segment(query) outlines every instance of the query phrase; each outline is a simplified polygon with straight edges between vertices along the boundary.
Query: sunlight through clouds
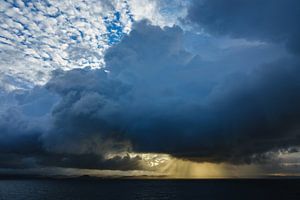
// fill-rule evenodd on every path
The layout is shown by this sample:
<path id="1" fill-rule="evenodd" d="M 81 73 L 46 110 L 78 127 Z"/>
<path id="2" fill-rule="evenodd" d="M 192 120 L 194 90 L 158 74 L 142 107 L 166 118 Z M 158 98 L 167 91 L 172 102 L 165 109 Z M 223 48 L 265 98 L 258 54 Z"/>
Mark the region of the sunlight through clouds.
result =
<path id="1" fill-rule="evenodd" d="M 145 176 L 171 178 L 259 177 L 273 175 L 299 174 L 300 116 L 300 56 L 300 29 L 297 23 L 299 16 L 299 1 L 293 0 L 278 1 L 266 0 L 262 4 L 257 0 L 250 1 L 198 0 L 1 0 L 0 5 L 0 170 L 20 170 L 29 172 L 46 173 L 42 169 L 64 173 L 87 173 L 110 176 Z"/>

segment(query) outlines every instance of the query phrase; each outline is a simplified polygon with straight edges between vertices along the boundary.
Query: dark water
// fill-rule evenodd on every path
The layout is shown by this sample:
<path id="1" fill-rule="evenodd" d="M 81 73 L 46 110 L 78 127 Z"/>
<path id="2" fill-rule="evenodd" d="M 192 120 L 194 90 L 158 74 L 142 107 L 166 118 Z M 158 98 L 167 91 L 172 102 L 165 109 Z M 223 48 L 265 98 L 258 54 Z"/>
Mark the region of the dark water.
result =
<path id="1" fill-rule="evenodd" d="M 184 200 L 203 199 L 260 199 L 269 200 L 277 199 L 290 200 L 288 199 L 300 200 L 300 180 L 279 180 L 274 180 L 97 180 L 99 181 L 91 180 L 0 180 L 0 200 L 80 200 L 108 200 L 112 199 L 117 200 L 165 200 L 170 199 L 175 200 L 180 199 Z"/>

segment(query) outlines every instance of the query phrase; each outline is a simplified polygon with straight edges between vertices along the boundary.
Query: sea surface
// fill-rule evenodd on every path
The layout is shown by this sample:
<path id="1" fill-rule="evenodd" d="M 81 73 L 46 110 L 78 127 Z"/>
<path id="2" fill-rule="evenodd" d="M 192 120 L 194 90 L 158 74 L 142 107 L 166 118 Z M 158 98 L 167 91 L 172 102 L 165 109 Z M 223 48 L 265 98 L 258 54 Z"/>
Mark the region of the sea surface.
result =
<path id="1" fill-rule="evenodd" d="M 273 179 L 263 180 L 258 180 L 0 180 L 0 199 L 3 200 L 170 200 L 181 200 L 224 199 L 228 200 L 233 199 L 239 199 L 243 200 L 248 199 L 255 200 L 260 199 L 269 200 L 278 199 L 287 200 L 291 199 L 296 200 L 300 200 L 300 179 Z"/>

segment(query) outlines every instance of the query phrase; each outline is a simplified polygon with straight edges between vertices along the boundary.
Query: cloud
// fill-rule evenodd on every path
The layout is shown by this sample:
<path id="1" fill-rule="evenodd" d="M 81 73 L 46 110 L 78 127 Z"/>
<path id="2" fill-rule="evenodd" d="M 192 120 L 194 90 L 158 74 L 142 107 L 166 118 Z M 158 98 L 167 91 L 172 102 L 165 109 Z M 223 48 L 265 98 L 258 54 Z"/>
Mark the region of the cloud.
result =
<path id="1" fill-rule="evenodd" d="M 52 114 L 55 120 L 54 132 L 58 133 L 59 147 L 65 147 L 69 150 L 80 152 L 81 148 L 77 148 L 85 138 L 102 137 L 112 139 L 118 138 L 122 141 L 129 141 L 130 146 L 117 147 L 123 151 L 127 148 L 139 152 L 168 153 L 176 156 L 201 161 L 242 163 L 260 160 L 260 156 L 266 152 L 289 147 L 299 145 L 298 121 L 299 117 L 299 96 L 297 92 L 299 88 L 298 73 L 299 59 L 292 55 L 285 58 L 277 58 L 267 63 L 254 64 L 251 68 L 251 61 L 248 70 L 241 70 L 234 65 L 234 57 L 230 65 L 224 68 L 222 61 L 204 61 L 199 57 L 184 50 L 182 29 L 175 27 L 162 29 L 143 22 L 136 25 L 130 35 L 125 37 L 122 42 L 107 51 L 105 59 L 107 72 L 102 69 L 94 71 L 87 70 L 77 70 L 56 76 L 48 83 L 48 88 L 61 94 L 62 99 Z M 49 134 L 50 138 L 54 136 L 54 142 L 57 134 Z M 91 145 L 84 146 L 84 152 Z M 68 142 L 73 144 L 68 149 Z M 106 151 L 101 148 L 100 152 Z"/>
<path id="2" fill-rule="evenodd" d="M 47 159 L 56 161 L 51 164 L 58 165 L 63 162 L 64 156 L 58 156 L 59 153 L 66 154 L 70 152 L 70 162 L 75 167 L 83 158 L 82 154 L 94 156 L 99 168 L 113 168 L 111 164 L 100 164 L 107 161 L 103 156 L 106 152 L 120 151 L 120 148 L 128 150 L 130 145 L 128 140 L 118 142 L 116 137 L 113 141 L 110 136 L 98 136 L 99 125 L 90 129 L 93 133 L 80 132 L 73 128 L 58 130 L 64 124 L 58 118 L 75 114 L 83 118 L 93 112 L 92 107 L 85 109 L 89 103 L 94 103 L 95 108 L 102 103 L 106 107 L 107 100 L 101 96 L 105 88 L 101 88 L 101 95 L 98 89 L 82 95 L 83 96 L 72 109 L 63 111 L 58 109 L 64 103 L 70 103 L 64 99 L 59 103 L 60 96 L 69 95 L 71 100 L 71 94 L 60 93 L 50 82 L 46 87 L 42 86 L 47 83 L 55 70 L 68 70 L 87 67 L 94 68 L 103 67 L 103 54 L 106 48 L 118 42 L 123 35 L 130 32 L 133 21 L 146 18 L 157 24 L 163 26 L 175 23 L 175 15 L 172 20 L 166 20 L 170 15 L 166 13 L 162 16 L 158 10 L 159 6 L 154 2 L 145 1 L 152 9 L 144 16 L 138 13 L 141 1 L 83 1 L 79 0 L 70 2 L 61 1 L 18 1 L 0 1 L 0 50 L 0 96 L 0 130 L 2 167 L 22 168 L 28 164 L 28 160 L 32 160 L 30 167 L 45 165 Z M 125 156 L 121 157 L 110 158 L 111 162 L 117 163 L 129 158 Z M 102 114 L 97 112 L 92 120 L 97 120 Z M 68 116 L 70 123 L 77 119 L 73 116 Z M 104 120 L 100 130 L 104 129 L 105 123 L 109 124 Z M 93 122 L 86 121 L 87 125 L 83 130 Z M 60 104 L 54 109 L 52 117 L 52 111 L 56 104 Z M 140 168 L 133 164 L 131 168 Z M 83 81 L 88 78 L 84 74 Z M 95 73 L 103 74 L 101 70 Z M 124 169 L 123 164 L 118 167 Z M 173 5 L 175 9 L 178 2 Z M 96 81 L 93 85 L 96 89 Z M 75 135 L 71 133 L 75 130 Z"/>
<path id="3" fill-rule="evenodd" d="M 294 53 L 300 53 L 300 41 L 298 36 L 300 32 L 299 26 L 296 25 L 300 17 L 299 6 L 299 1 L 295 0 L 279 1 L 275 2 L 271 0 L 260 1 L 258 0 L 251 1 L 241 0 L 243 1 L 235 0 L 205 0 L 203 1 L 193 1 L 190 7 L 188 18 L 193 22 L 199 25 L 199 27 L 212 34 L 222 35 L 226 34 L 236 38 L 245 38 L 250 40 L 254 40 L 281 43 L 285 43 L 288 48 Z"/>
<path id="4" fill-rule="evenodd" d="M 141 157 L 122 156 L 118 158 L 118 153 L 131 152 L 166 153 L 180 158 L 206 162 L 249 163 L 266 159 L 267 152 L 299 146 L 300 97 L 298 92 L 300 85 L 298 77 L 300 60 L 297 56 L 288 53 L 271 58 L 255 60 L 258 51 L 269 56 L 269 49 L 274 47 L 267 43 L 264 51 L 260 45 L 250 45 L 239 46 L 238 50 L 245 50 L 241 55 L 245 57 L 250 54 L 254 57 L 246 63 L 240 62 L 233 51 L 221 59 L 209 60 L 186 50 L 183 30 L 176 26 L 163 28 L 151 25 L 146 20 L 135 24 L 131 33 L 123 38 L 121 42 L 108 49 L 105 54 L 105 68 L 97 69 L 86 68 L 67 71 L 56 70 L 45 86 L 37 87 L 15 99 L 17 103 L 10 105 L 5 104 L 7 108 L 16 108 L 19 115 L 9 111 L 1 112 L 1 119 L 9 119 L 1 123 L 1 130 L 17 130 L 13 141 L 21 141 L 17 148 L 9 145 L 10 149 L 1 151 L 14 154 L 22 146 L 28 150 L 26 144 L 37 149 L 30 152 L 17 154 L 22 163 L 61 167 L 128 169 L 140 169 Z M 48 107 L 42 111 L 40 106 L 44 105 L 45 95 L 52 100 L 47 103 Z M 25 106 L 31 110 L 37 108 L 36 114 L 26 112 Z M 44 124 L 37 120 L 42 117 Z M 108 159 L 109 154 L 117 155 Z M 28 138 L 27 132 L 34 135 Z M 10 138 L 3 137 L 4 142 Z M 235 50 L 237 47 L 227 47 Z M 27 117 L 30 113 L 35 116 Z M 13 116 L 17 119 L 12 122 Z M 5 97 L 10 97 L 4 92 Z"/>
<path id="5" fill-rule="evenodd" d="M 175 0 L 166 0 L 162 1 L 160 0 L 156 1 L 148 0 L 129 0 L 128 3 L 131 12 L 133 16 L 136 21 L 147 20 L 151 22 L 151 24 L 162 27 L 168 26 L 170 27 L 176 24 L 181 24 L 180 20 L 186 16 L 189 3 L 189 0 L 187 1 Z"/>
<path id="6" fill-rule="evenodd" d="M 16 85 L 12 82 L 5 79 L 2 81 L 11 87 L 10 89 L 24 89 L 27 82 L 32 86 L 45 84 L 49 79 L 53 70 L 58 69 L 68 70 L 76 68 L 83 68 L 87 66 L 94 68 L 98 68 L 103 66 L 103 54 L 106 48 L 110 45 L 109 40 L 114 36 L 115 42 L 119 41 L 123 34 L 127 33 L 131 23 L 125 6 L 128 4 L 120 5 L 116 2 L 91 0 L 87 2 L 79 0 L 70 2 L 58 1 L 19 1 L 5 1 L 1 2 L 0 28 L 1 68 L 1 73 L 11 77 L 23 84 Z M 123 27 L 128 26 L 126 31 Z M 117 20 L 115 15 L 119 16 Z"/>
<path id="7" fill-rule="evenodd" d="M 133 20 L 148 19 L 162 26 L 175 24 L 177 18 L 173 15 L 171 20 L 170 14 L 161 14 L 160 7 L 155 1 L 142 0 L 144 1 L 115 1 L 99 0 L 49 1 L 44 0 L 38 1 L 27 1 L 19 0 L 17 1 L 4 1 L 0 2 L 0 67 L 0 87 L 7 90 L 24 89 L 30 89 L 37 85 L 44 85 L 51 77 L 52 71 L 57 69 L 70 70 L 76 68 L 83 68 L 87 67 L 96 68 L 104 67 L 104 62 L 103 58 L 105 50 L 110 46 L 120 41 L 124 34 L 130 33 Z M 173 4 L 175 9 L 180 6 L 178 2 Z M 147 12 L 137 12 L 140 10 L 147 10 Z M 168 10 L 165 5 L 164 11 Z M 181 6 L 181 10 L 186 9 Z M 151 7 L 150 11 L 147 7 Z"/>

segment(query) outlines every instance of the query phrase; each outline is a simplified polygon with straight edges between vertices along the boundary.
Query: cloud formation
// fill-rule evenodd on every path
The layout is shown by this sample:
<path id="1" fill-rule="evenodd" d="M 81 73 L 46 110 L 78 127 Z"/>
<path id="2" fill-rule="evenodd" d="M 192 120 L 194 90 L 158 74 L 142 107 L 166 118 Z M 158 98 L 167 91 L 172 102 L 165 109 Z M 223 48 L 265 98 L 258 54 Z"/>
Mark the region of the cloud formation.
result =
<path id="1" fill-rule="evenodd" d="M 293 34 L 297 32 L 297 28 L 286 27 L 286 34 L 278 30 L 273 36 L 268 37 L 269 31 L 260 27 L 248 32 L 237 22 L 230 26 L 226 17 L 215 26 L 208 19 L 213 19 L 217 21 L 222 12 L 215 13 L 214 5 L 226 11 L 227 7 L 220 1 L 205 1 L 191 8 L 189 18 L 203 28 L 210 35 L 190 33 L 178 26 L 166 27 L 155 26 L 148 21 L 135 22 L 131 32 L 105 51 L 104 59 L 105 67 L 98 69 L 91 67 L 66 71 L 62 70 L 54 70 L 50 79 L 44 86 L 37 86 L 30 90 L 8 92 L 1 89 L 0 112 L 0 156 L 6 162 L 1 162 L 0 166 L 9 168 L 46 166 L 72 168 L 95 169 L 113 169 L 128 170 L 145 168 L 143 156 L 126 153 L 166 153 L 178 158 L 202 162 L 241 164 L 264 161 L 273 155 L 269 152 L 288 151 L 300 145 L 300 93 L 299 69 L 300 61 L 299 54 L 289 46 Z M 206 18 L 206 12 L 198 12 L 198 9 L 208 9 L 211 16 Z M 237 4 L 234 8 L 243 10 L 245 5 Z M 244 23 L 253 18 L 245 15 Z M 275 4 L 274 9 L 279 9 L 279 5 Z M 247 9 L 252 9 L 251 2 Z M 250 15 L 251 11 L 242 13 Z M 266 21 L 271 14 L 267 13 Z M 283 26 L 280 21 L 278 27 Z"/>
<path id="2" fill-rule="evenodd" d="M 297 75 L 299 71 L 299 58 L 292 56 L 254 67 L 245 72 L 238 70 L 231 66 L 224 68 L 220 62 L 205 62 L 198 56 L 185 51 L 183 45 L 183 31 L 178 27 L 162 29 L 143 22 L 136 25 L 130 35 L 125 37 L 122 42 L 108 50 L 105 59 L 107 68 L 94 70 L 88 68 L 72 70 L 68 72 L 58 71 L 53 74 L 53 78 L 47 83 L 45 93 L 51 93 L 58 96 L 50 103 L 51 113 L 46 120 L 50 125 L 37 130 L 38 125 L 25 124 L 30 128 L 27 132 L 34 133 L 32 126 L 36 128 L 40 137 L 33 137 L 34 143 L 45 152 L 49 152 L 55 155 L 64 154 L 82 160 L 81 155 L 93 155 L 104 156 L 110 153 L 119 153 L 129 151 L 142 152 L 165 153 L 184 158 L 201 161 L 243 163 L 259 160 L 264 153 L 278 149 L 299 145 L 299 134 L 298 130 L 300 107 L 299 103 L 300 97 L 298 92 L 300 85 Z M 24 129 L 22 120 L 13 127 L 20 127 L 20 137 L 16 141 L 22 141 Z M 25 136 L 24 149 L 28 150 L 26 144 L 30 143 L 29 136 Z M 12 126 L 3 123 L 3 127 Z M 76 167 L 75 161 L 67 164 L 73 163 Z M 83 166 L 88 167 L 89 163 Z"/>
<path id="3" fill-rule="evenodd" d="M 221 61 L 205 62 L 199 56 L 195 56 L 184 50 L 182 39 L 182 31 L 178 27 L 162 30 L 156 27 L 139 24 L 134 31 L 119 44 L 108 51 L 106 57 L 107 68 L 110 72 L 110 76 L 123 81 L 131 86 L 131 91 L 127 95 L 129 99 L 126 105 L 126 96 L 122 95 L 122 109 L 124 109 L 125 127 L 125 131 L 131 139 L 137 150 L 169 153 L 174 155 L 186 157 L 194 157 L 199 160 L 208 161 L 250 162 L 252 157 L 254 158 L 264 152 L 298 144 L 299 103 L 298 91 L 299 87 L 298 74 L 299 58 L 294 56 L 283 58 L 275 58 L 272 62 L 250 65 L 246 70 L 239 62 L 239 68 L 236 68 L 234 58 L 230 56 L 231 62 L 226 68 Z"/>
<path id="4" fill-rule="evenodd" d="M 168 13 L 163 13 L 160 9 L 167 11 L 166 6 L 154 1 L 143 0 L 141 1 L 126 0 L 122 1 L 94 0 L 82 1 L 84 0 L 64 1 L 50 0 L 32 1 L 16 0 L 0 1 L 0 59 L 0 87 L 7 90 L 24 89 L 30 89 L 37 85 L 43 85 L 50 79 L 52 71 L 58 69 L 68 70 L 76 68 L 84 68 L 86 67 L 97 68 L 103 67 L 104 63 L 103 58 L 105 49 L 121 40 L 123 35 L 130 32 L 132 23 L 136 20 L 147 19 L 160 26 L 171 25 L 177 22 L 177 16 L 172 16 Z M 169 4 L 173 5 L 173 9 L 180 10 L 180 5 L 177 1 Z"/>

